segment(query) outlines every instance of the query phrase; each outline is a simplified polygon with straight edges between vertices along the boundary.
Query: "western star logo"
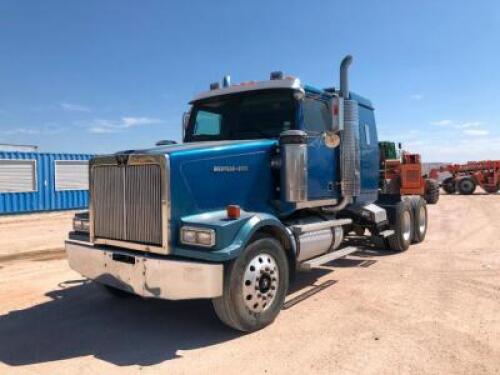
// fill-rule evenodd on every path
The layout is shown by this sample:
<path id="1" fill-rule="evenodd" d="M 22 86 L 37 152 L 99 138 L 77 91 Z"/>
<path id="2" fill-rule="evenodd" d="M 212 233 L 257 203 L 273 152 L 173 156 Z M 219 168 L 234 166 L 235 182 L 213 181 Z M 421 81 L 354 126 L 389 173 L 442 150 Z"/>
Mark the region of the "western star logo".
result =
<path id="1" fill-rule="evenodd" d="M 246 172 L 250 169 L 249 168 L 248 166 L 239 166 L 229 165 L 227 166 L 214 166 L 213 169 L 214 172 Z"/>

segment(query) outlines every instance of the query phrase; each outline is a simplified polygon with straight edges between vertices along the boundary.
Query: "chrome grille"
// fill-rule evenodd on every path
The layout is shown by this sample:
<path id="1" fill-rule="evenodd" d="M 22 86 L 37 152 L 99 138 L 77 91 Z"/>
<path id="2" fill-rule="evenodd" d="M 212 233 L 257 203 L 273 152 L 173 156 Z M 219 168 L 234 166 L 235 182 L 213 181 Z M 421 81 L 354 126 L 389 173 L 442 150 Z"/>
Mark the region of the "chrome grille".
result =
<path id="1" fill-rule="evenodd" d="M 161 167 L 156 164 L 141 164 L 137 165 L 95 165 L 92 170 L 92 181 L 91 194 L 94 223 L 94 237 L 99 238 L 117 240 L 158 246 L 162 246 L 162 194 Z"/>

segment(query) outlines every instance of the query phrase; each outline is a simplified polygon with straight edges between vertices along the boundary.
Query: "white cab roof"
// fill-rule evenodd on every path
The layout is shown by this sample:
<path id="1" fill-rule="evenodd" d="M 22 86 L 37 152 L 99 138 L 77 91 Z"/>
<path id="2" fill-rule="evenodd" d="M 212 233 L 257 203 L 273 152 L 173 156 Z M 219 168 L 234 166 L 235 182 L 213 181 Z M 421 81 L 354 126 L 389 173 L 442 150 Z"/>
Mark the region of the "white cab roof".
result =
<path id="1" fill-rule="evenodd" d="M 218 89 L 203 92 L 197 95 L 192 99 L 191 103 L 199 100 L 217 96 L 252 91 L 270 89 L 292 89 L 304 92 L 304 90 L 298 78 L 286 78 L 282 79 L 243 83 L 244 84 L 231 85 L 228 87 L 222 87 Z"/>

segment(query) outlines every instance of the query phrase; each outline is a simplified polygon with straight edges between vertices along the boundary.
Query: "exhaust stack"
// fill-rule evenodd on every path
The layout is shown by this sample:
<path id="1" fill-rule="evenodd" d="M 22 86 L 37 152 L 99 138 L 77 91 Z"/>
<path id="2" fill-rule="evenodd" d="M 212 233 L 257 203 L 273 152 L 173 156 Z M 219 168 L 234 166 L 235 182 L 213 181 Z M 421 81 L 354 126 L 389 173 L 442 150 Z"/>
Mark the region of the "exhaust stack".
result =
<path id="1" fill-rule="evenodd" d="M 344 122 L 344 128 L 340 131 L 341 143 L 340 147 L 341 185 L 342 200 L 339 204 L 330 208 L 330 211 L 336 212 L 341 210 L 354 201 L 354 197 L 360 195 L 360 160 L 359 137 L 359 122 L 358 105 L 357 101 L 350 99 L 348 74 L 348 68 L 352 63 L 353 59 L 351 55 L 347 55 L 342 61 L 340 67 L 340 95 L 343 99 L 344 111 L 343 109 Z"/>
<path id="2" fill-rule="evenodd" d="M 352 64 L 353 59 L 351 55 L 346 55 L 348 56 L 345 56 L 341 63 L 340 68 L 340 89 L 341 95 L 344 99 L 348 100 L 350 95 L 349 92 L 348 71 L 349 66 Z"/>

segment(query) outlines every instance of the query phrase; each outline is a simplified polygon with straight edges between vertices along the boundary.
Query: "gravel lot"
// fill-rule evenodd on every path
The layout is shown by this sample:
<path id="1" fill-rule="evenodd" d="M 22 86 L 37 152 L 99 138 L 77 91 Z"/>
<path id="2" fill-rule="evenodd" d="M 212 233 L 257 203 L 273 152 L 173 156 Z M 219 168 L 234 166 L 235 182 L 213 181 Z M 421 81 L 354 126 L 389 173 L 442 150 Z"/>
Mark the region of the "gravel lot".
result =
<path id="1" fill-rule="evenodd" d="M 133 298 L 123 300 L 112 297 L 68 268 L 62 250 L 62 242 L 71 224 L 72 213 L 61 213 L 0 218 L 0 374 L 91 374 L 226 373 L 257 374 L 262 373 L 391 374 L 494 374 L 500 371 L 500 196 L 477 194 L 473 196 L 442 196 L 438 205 L 430 207 L 430 226 L 426 242 L 400 254 L 366 251 L 298 277 L 288 300 L 300 295 L 325 282 L 326 288 L 282 312 L 273 325 L 256 333 L 244 335 L 234 332 L 218 322 L 208 301 L 174 302 Z"/>

